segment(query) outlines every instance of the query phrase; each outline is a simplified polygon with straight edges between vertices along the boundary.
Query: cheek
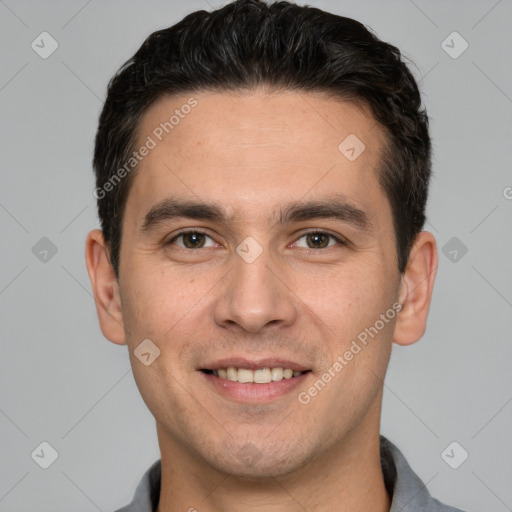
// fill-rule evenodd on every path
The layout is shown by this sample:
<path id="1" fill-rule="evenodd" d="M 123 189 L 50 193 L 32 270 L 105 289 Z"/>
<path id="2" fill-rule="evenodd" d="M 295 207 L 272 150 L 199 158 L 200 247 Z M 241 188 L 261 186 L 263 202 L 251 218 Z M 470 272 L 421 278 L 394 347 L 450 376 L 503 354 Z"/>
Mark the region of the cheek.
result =
<path id="1" fill-rule="evenodd" d="M 163 341 L 172 334 L 181 333 L 204 306 L 207 300 L 205 293 L 211 286 L 209 277 L 205 275 L 200 278 L 180 269 L 158 268 L 153 267 L 134 261 L 130 268 L 134 269 L 129 275 L 122 288 L 123 317 L 130 339 L 137 340 L 141 336 Z"/>
<path id="2" fill-rule="evenodd" d="M 325 350 L 328 355 L 325 368 L 320 372 L 319 379 L 325 372 L 334 377 L 318 402 L 318 407 L 337 408 L 341 414 L 348 414 L 347 410 L 353 411 L 353 415 L 362 414 L 373 400 L 381 387 L 389 359 L 392 341 L 393 326 L 396 320 L 396 311 L 392 308 L 394 301 L 393 287 L 387 280 L 382 272 L 367 268 L 356 273 L 340 273 L 338 278 L 330 281 L 329 286 L 323 286 L 314 294 L 314 305 L 310 305 L 329 329 L 325 331 L 326 337 Z M 385 321 L 381 319 L 381 315 L 385 316 Z"/>
<path id="3" fill-rule="evenodd" d="M 164 424 L 171 424 L 175 419 L 167 416 L 169 410 L 186 416 L 190 396 L 184 385 L 187 369 L 182 363 L 181 353 L 186 345 L 186 340 L 197 336 L 198 317 L 205 291 L 198 288 L 201 280 L 180 279 L 178 272 L 164 274 L 160 271 L 150 272 L 148 268 L 132 266 L 141 270 L 131 273 L 127 281 L 122 288 L 123 316 L 127 333 L 130 357 L 134 378 L 144 401 L 149 409 L 158 420 Z M 160 349 L 160 355 L 148 366 L 141 363 L 135 354 L 135 349 L 145 339 L 149 339 Z"/>
<path id="4" fill-rule="evenodd" d="M 297 282 L 297 295 L 303 299 L 315 314 L 318 320 L 337 341 L 342 346 L 358 335 L 361 330 L 374 324 L 380 315 L 392 306 L 394 295 L 392 286 L 383 268 L 379 267 L 376 262 L 369 261 L 356 266 L 335 268 L 327 274 L 312 275 L 308 278 Z"/>

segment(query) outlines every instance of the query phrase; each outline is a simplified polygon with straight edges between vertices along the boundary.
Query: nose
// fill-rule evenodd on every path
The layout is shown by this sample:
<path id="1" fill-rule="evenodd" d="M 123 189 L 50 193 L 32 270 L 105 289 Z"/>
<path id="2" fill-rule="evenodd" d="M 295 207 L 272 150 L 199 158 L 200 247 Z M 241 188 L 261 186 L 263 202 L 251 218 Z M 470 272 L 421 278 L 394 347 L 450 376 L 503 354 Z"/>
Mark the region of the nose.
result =
<path id="1" fill-rule="evenodd" d="M 232 328 L 236 326 L 248 332 L 257 333 L 271 326 L 291 326 L 297 318 L 297 311 L 293 293 L 287 285 L 284 272 L 279 269 L 278 265 L 270 256 L 268 250 L 263 250 L 262 254 L 254 261 L 249 263 L 237 254 L 233 256 L 233 268 L 226 276 L 223 281 L 218 298 L 214 305 L 214 317 L 217 324 L 226 328 Z"/>

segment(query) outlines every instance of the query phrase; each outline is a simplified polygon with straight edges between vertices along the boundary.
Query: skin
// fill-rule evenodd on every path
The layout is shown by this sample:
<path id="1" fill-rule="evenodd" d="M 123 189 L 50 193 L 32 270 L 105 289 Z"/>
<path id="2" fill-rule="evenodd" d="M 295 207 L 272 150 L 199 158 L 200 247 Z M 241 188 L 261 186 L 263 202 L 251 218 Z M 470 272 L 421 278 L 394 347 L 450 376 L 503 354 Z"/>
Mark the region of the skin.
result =
<path id="1" fill-rule="evenodd" d="M 316 94 L 259 90 L 235 94 L 226 92 L 193 94 L 199 104 L 139 163 L 125 209 L 118 282 L 109 261 L 108 248 L 99 229 L 91 232 L 86 241 L 86 258 L 102 332 L 113 343 L 128 345 L 133 374 L 144 401 L 155 418 L 162 459 L 162 486 L 158 512 L 194 510 L 202 511 L 331 511 L 335 502 L 337 511 L 388 511 L 391 503 L 384 485 L 379 456 L 379 435 L 383 382 L 393 342 L 406 346 L 420 339 L 425 329 L 437 264 L 436 241 L 430 232 L 421 232 L 416 238 L 405 273 L 399 273 L 390 203 L 379 185 L 377 173 L 386 135 L 366 107 Z M 267 403 L 240 403 L 216 393 L 198 370 L 209 361 L 240 354 L 250 357 L 284 357 L 312 369 L 300 389 Z M 289 202 L 328 198 L 335 192 L 365 212 L 372 226 L 367 232 L 338 219 L 310 219 L 278 226 L 270 213 Z M 185 218 L 163 221 L 147 232 L 140 229 L 150 208 L 169 196 L 217 203 L 232 219 L 226 224 Z M 346 351 L 360 332 L 371 326 L 398 301 L 403 308 L 307 405 L 299 403 L 298 392 L 306 390 Z M 138 131 L 141 146 L 157 125 L 189 99 L 185 96 L 161 99 L 146 112 Z M 355 161 L 348 161 L 337 146 L 350 134 L 356 134 L 367 148 Z M 160 356 L 147 367 L 134 356 L 135 348 L 147 337 L 160 349 Z M 249 265 L 235 250 L 250 235 L 262 247 L 262 254 Z M 181 228 L 195 228 L 208 234 L 200 248 L 186 248 L 184 238 L 173 239 Z M 331 238 L 319 248 L 303 233 L 317 230 L 347 240 L 345 245 Z M 248 442 L 259 458 L 254 464 L 242 460 L 237 454 Z"/>

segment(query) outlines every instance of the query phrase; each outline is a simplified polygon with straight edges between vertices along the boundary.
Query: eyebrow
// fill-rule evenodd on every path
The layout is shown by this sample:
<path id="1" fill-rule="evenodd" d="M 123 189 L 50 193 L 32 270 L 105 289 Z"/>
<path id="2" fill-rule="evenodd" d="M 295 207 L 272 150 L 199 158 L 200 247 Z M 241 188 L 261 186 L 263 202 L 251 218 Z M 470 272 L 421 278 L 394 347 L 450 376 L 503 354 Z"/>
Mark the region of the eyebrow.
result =
<path id="1" fill-rule="evenodd" d="M 336 195 L 323 199 L 303 202 L 295 201 L 287 204 L 276 209 L 269 219 L 279 225 L 283 224 L 316 219 L 332 219 L 348 223 L 361 230 L 370 232 L 372 226 L 367 213 L 353 204 L 343 195 Z M 179 218 L 185 218 L 204 221 L 210 221 L 220 224 L 229 224 L 232 220 L 218 204 L 174 197 L 170 197 L 154 205 L 145 215 L 141 230 L 146 232 L 167 221 Z"/>

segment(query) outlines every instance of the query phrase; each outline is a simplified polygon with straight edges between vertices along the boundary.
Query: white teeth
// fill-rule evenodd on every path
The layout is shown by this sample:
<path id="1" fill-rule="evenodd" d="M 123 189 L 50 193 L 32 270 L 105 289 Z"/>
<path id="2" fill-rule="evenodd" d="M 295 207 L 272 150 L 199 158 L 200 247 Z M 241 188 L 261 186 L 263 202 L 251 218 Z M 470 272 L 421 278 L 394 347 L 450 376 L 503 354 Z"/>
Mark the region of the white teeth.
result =
<path id="1" fill-rule="evenodd" d="M 279 381 L 283 379 L 283 368 L 273 368 L 271 371 L 272 381 Z"/>
<path id="2" fill-rule="evenodd" d="M 284 369 L 280 367 L 274 368 L 262 368 L 254 371 L 249 369 L 243 368 L 227 367 L 212 371 L 214 375 L 220 378 L 227 379 L 233 382 L 267 384 L 265 383 L 276 382 L 285 379 L 291 379 L 292 377 L 296 377 L 302 374 L 302 372 L 289 369 Z"/>
<path id="3" fill-rule="evenodd" d="M 254 373 L 254 380 L 252 380 L 256 383 L 269 383 L 272 381 L 272 377 L 271 370 L 268 368 L 264 368 L 262 369 L 256 370 Z"/>
<path id="4" fill-rule="evenodd" d="M 254 382 L 254 372 L 248 369 L 244 369 L 240 368 L 239 370 L 238 368 L 238 382 L 243 383 L 250 383 Z"/>

